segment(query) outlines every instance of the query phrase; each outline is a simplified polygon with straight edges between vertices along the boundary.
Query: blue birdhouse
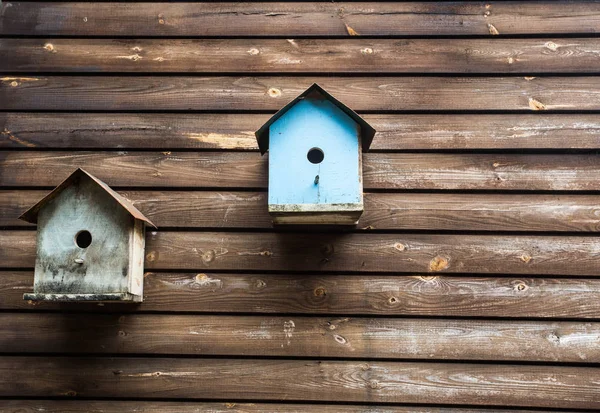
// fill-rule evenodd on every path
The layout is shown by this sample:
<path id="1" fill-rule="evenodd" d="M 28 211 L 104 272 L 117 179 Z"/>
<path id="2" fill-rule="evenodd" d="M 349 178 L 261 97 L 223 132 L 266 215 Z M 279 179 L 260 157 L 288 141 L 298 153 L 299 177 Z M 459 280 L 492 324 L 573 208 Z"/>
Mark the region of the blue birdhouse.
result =
<path id="1" fill-rule="evenodd" d="M 259 147 L 262 155 L 269 151 L 268 207 L 274 224 L 326 224 L 355 225 L 363 211 L 362 152 L 367 151 L 376 131 L 353 111 L 333 97 L 318 85 L 314 84 L 284 107 L 256 132 Z"/>

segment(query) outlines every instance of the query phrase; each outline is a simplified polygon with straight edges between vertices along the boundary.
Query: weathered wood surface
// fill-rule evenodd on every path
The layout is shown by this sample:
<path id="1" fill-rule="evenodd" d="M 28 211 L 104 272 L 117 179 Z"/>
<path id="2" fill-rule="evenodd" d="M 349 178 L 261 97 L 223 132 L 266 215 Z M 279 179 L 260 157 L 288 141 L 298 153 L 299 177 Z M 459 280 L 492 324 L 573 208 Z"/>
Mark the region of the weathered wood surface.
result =
<path id="1" fill-rule="evenodd" d="M 79 167 L 83 167 L 113 187 L 258 188 L 267 188 L 267 158 L 256 153 L 206 152 L 142 152 L 112 151 L 97 152 L 87 151 L 68 152 L 48 151 L 0 151 L 0 186 L 11 187 L 23 187 L 32 186 L 53 188 Z M 587 191 L 600 190 L 600 157 L 596 155 L 515 154 L 365 153 L 363 159 L 363 180 L 365 189 L 428 190 L 500 190 Z"/>
<path id="2" fill-rule="evenodd" d="M 262 114 L 209 114 L 79 113 L 33 113 L 9 112 L 0 114 L 0 148 L 43 149 L 82 149 L 89 148 L 116 149 L 155 149 L 166 150 L 189 149 L 258 150 L 254 132 L 269 119 L 270 115 Z M 362 116 L 378 131 L 369 151 L 394 150 L 524 149 L 600 149 L 600 114 L 558 114 L 550 113 L 546 115 L 531 114 L 505 115 L 497 114 L 459 115 L 369 114 Z"/>
<path id="3" fill-rule="evenodd" d="M 515 39 L 431 39 L 403 40 L 381 39 L 376 40 L 352 39 L 317 40 L 313 39 L 249 39 L 221 40 L 177 39 L 172 40 L 138 39 L 73 39 L 46 38 L 42 39 L 0 39 L 0 70 L 10 72 L 87 72 L 258 73 L 422 73 L 587 73 L 595 71 L 600 61 L 600 38 Z"/>
<path id="4" fill-rule="evenodd" d="M 572 322 L 489 321 L 431 319 L 278 317 L 252 316 L 113 315 L 19 314 L 2 313 L 0 317 L 0 353 L 169 354 L 236 356 L 263 356 L 296 357 L 456 360 L 486 360 L 596 363 L 600 361 L 600 323 Z"/>
<path id="5" fill-rule="evenodd" d="M 134 411 L 140 413 L 154 413 L 158 412 L 167 413 L 338 413 L 342 411 L 348 413 L 531 413 L 531 410 L 474 408 L 430 407 L 416 407 L 365 405 L 338 405 L 312 404 L 246 403 L 231 402 L 217 403 L 205 402 L 131 401 L 57 400 L 6 400 L 0 400 L 0 411 L 8 413 L 118 413 Z M 561 410 L 552 410 L 557 413 L 577 413 Z"/>
<path id="6" fill-rule="evenodd" d="M 594 76 L 568 77 L 545 76 L 541 77 L 520 76 L 516 77 L 328 77 L 314 76 L 288 77 L 266 76 L 262 77 L 216 76 L 137 76 L 133 77 L 105 76 L 42 76 L 33 74 L 25 76 L 12 75 L 0 77 L 0 110 L 107 110 L 111 111 L 134 110 L 180 110 L 229 111 L 233 110 L 276 111 L 316 82 L 334 96 L 356 111 L 404 111 L 461 110 L 480 111 L 484 110 L 537 111 L 545 110 L 582 111 L 600 110 L 600 81 Z"/>
<path id="7" fill-rule="evenodd" d="M 331 271 L 461 273 L 573 275 L 596 276 L 600 273 L 600 263 L 596 256 L 600 253 L 600 241 L 597 237 L 579 236 L 442 235 L 437 234 L 301 233 L 264 233 L 259 236 L 255 233 L 217 232 L 167 232 L 147 232 L 145 268 L 149 270 L 199 270 L 316 271 Z M 0 260 L 3 266 L 11 268 L 32 268 L 35 260 L 35 231 L 0 231 Z"/>
<path id="8" fill-rule="evenodd" d="M 596 2 L 581 1 L 569 2 L 568 6 L 553 1 L 529 2 L 523 1 L 505 2 L 501 1 L 479 2 L 445 2 L 441 2 L 355 3 L 245 3 L 117 3 L 93 5 L 89 3 L 77 3 L 7 2 L 2 4 L 0 11 L 0 34 L 11 35 L 162 36 L 215 36 L 219 37 L 242 36 L 364 36 L 463 35 L 593 33 L 600 31 L 600 5 Z"/>
<path id="9" fill-rule="evenodd" d="M 396 193 L 365 193 L 364 197 L 365 211 L 360 219 L 357 230 L 407 230 L 498 231 L 569 231 L 596 232 L 600 229 L 599 195 L 514 195 L 510 194 Z M 139 191 L 121 190 L 120 194 L 131 200 L 140 211 L 160 228 L 272 228 L 272 222 L 267 210 L 267 192 L 197 191 Z M 18 218 L 23 212 L 47 195 L 48 191 L 40 190 L 0 190 L 0 226 L 34 227 Z"/>
<path id="10" fill-rule="evenodd" d="M 429 316 L 537 318 L 565 318 L 600 319 L 600 281 L 593 279 L 506 277 L 428 276 L 360 275 L 284 274 L 159 273 L 149 272 L 145 274 L 144 303 L 133 307 L 114 304 L 82 306 L 78 304 L 36 303 L 23 301 L 23 293 L 32 291 L 33 273 L 25 271 L 2 271 L 0 275 L 0 310 L 51 310 L 115 312 L 182 312 L 263 313 L 394 316 Z"/>
<path id="11" fill-rule="evenodd" d="M 576 408 L 600 408 L 600 369 L 587 367 L 400 362 L 279 360 L 121 358 L 0 357 L 0 376 L 12 378 L 0 382 L 0 396 L 41 397 L 69 396 L 114 398 L 119 397 L 142 398 L 178 398 L 258 400 L 371 402 L 398 403 L 464 404 L 471 405 Z"/>

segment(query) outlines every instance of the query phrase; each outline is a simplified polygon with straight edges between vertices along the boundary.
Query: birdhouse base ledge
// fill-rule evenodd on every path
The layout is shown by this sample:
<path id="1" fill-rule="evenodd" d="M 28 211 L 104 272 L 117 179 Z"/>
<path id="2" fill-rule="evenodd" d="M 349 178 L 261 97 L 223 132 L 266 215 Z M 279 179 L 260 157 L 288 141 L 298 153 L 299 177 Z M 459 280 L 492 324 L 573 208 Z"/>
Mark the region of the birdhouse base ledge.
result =
<path id="1" fill-rule="evenodd" d="M 99 302 L 113 302 L 117 301 L 126 302 L 142 302 L 142 296 L 140 296 L 128 293 L 114 293 L 92 294 L 77 294 L 37 293 L 25 293 L 23 299 L 27 301 L 41 301 L 64 302 L 78 302 L 82 301 Z"/>

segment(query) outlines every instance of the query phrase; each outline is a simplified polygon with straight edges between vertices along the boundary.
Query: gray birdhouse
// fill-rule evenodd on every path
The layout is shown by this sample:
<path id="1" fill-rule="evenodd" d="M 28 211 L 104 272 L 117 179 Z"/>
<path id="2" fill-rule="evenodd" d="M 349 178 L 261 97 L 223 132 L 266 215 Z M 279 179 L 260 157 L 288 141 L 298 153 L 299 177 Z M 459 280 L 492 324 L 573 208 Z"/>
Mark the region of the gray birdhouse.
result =
<path id="1" fill-rule="evenodd" d="M 44 198 L 19 218 L 25 221 L 37 224 L 37 251 L 33 293 L 24 294 L 24 300 L 41 301 L 124 301 L 141 302 L 143 297 L 143 271 L 145 240 L 145 225 L 155 226 L 127 200 L 112 190 L 103 182 L 81 169 L 77 170 Z"/>
<path id="2" fill-rule="evenodd" d="M 256 132 L 261 155 L 269 151 L 268 207 L 274 224 L 328 224 L 355 225 L 363 211 L 362 152 L 367 151 L 376 131 L 353 111 L 333 97 L 318 85 L 314 84 L 284 107 Z"/>

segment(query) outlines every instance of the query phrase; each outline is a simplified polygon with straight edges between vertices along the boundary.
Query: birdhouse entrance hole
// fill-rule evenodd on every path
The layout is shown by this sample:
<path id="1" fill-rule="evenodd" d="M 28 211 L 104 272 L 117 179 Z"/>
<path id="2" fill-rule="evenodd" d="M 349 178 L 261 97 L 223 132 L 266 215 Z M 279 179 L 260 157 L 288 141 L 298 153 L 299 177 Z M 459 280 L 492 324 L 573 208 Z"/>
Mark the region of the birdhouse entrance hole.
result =
<path id="1" fill-rule="evenodd" d="M 307 158 L 310 162 L 314 164 L 318 164 L 322 162 L 324 159 L 324 152 L 319 148 L 314 148 L 310 149 L 307 154 Z"/>
<path id="2" fill-rule="evenodd" d="M 92 242 L 92 236 L 90 232 L 86 230 L 85 230 L 78 232 L 75 238 L 76 245 L 81 248 L 84 249 L 90 246 Z"/>

